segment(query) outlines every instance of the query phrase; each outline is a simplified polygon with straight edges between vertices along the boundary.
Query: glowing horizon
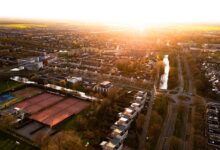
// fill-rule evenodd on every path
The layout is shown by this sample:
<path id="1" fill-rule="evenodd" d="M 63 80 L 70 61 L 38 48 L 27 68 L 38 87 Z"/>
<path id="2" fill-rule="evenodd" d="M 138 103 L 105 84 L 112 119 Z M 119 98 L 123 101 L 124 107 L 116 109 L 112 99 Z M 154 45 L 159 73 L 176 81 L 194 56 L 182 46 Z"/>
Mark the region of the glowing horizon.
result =
<path id="1" fill-rule="evenodd" d="M 8 17 L 30 19 L 40 19 L 63 20 L 81 21 L 92 22 L 96 22 L 119 25 L 124 25 L 137 27 L 142 28 L 146 26 L 154 25 L 158 24 L 175 23 L 183 23 L 206 22 L 220 22 L 220 9 L 218 8 L 220 5 L 220 1 L 218 0 L 151 0 L 9 0 L 5 1 L 1 2 L 0 17 Z"/>

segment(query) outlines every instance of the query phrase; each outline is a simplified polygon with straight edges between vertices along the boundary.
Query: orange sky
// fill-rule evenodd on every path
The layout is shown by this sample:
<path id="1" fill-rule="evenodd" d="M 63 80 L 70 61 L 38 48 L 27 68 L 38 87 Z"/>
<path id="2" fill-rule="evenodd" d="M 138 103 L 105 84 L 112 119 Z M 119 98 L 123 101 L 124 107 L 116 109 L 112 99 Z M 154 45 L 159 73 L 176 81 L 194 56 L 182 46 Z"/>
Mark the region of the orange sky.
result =
<path id="1" fill-rule="evenodd" d="M 57 19 L 64 19 L 82 21 L 88 21 L 105 23 L 119 25 L 125 25 L 137 27 L 141 27 L 148 26 L 156 24 L 169 23 L 177 23 L 181 22 L 185 23 L 194 22 L 220 22 L 220 0 L 2 0 L 1 2 L 0 17 L 7 17 L 30 18 Z"/>

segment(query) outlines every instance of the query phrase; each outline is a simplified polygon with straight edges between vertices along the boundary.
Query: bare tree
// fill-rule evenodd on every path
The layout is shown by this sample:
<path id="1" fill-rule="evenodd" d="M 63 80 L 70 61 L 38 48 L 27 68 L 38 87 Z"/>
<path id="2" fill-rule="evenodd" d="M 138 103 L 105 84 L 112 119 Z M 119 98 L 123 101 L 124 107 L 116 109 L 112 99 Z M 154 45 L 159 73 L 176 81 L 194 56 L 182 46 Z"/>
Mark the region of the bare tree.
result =
<path id="1" fill-rule="evenodd" d="M 44 150 L 85 150 L 84 145 L 83 147 L 83 143 L 81 139 L 77 134 L 78 133 L 76 133 L 72 131 L 63 131 L 65 132 L 61 132 L 56 135 L 50 139 L 49 144 L 48 142 L 48 146 L 41 148 Z"/>
<path id="2" fill-rule="evenodd" d="M 43 132 L 41 132 L 37 134 L 34 138 L 34 142 L 40 147 L 48 147 L 49 139 L 49 135 Z"/>
<path id="3" fill-rule="evenodd" d="M 13 125 L 13 123 L 14 123 L 16 118 L 12 115 L 4 115 L 0 117 L 0 127 L 4 129 L 12 127 L 10 126 Z"/>

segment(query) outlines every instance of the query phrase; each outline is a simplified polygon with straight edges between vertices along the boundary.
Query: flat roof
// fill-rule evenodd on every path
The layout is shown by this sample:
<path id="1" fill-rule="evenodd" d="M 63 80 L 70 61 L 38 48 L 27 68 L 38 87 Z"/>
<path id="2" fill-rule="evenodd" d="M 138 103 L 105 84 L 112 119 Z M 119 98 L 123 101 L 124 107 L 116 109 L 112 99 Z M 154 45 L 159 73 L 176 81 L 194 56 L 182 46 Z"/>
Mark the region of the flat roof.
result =
<path id="1" fill-rule="evenodd" d="M 117 128 L 113 130 L 113 132 L 121 134 L 119 133 L 123 132 L 119 129 Z"/>
<path id="2" fill-rule="evenodd" d="M 131 106 L 140 106 L 142 104 L 138 103 L 132 103 Z"/>
<path id="3" fill-rule="evenodd" d="M 132 113 L 134 110 L 130 108 L 126 108 L 125 111 L 125 112 Z"/>
<path id="4" fill-rule="evenodd" d="M 124 121 L 124 122 L 128 120 L 128 118 L 122 117 L 118 120 L 120 121 Z"/>
<path id="5" fill-rule="evenodd" d="M 109 81 L 102 81 L 104 82 L 101 83 L 99 84 L 105 86 L 112 83 Z"/>
<path id="6" fill-rule="evenodd" d="M 107 147 L 115 148 L 116 146 L 120 144 L 120 139 L 116 138 L 114 138 L 107 143 Z"/>

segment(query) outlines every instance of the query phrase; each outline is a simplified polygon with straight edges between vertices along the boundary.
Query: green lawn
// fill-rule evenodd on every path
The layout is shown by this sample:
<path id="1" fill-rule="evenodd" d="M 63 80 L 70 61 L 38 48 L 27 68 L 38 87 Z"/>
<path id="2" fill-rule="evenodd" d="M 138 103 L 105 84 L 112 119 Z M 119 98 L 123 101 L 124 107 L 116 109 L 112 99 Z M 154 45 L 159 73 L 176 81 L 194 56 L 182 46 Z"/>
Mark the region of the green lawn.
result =
<path id="1" fill-rule="evenodd" d="M 4 133 L 1 130 L 0 133 L 0 149 L 3 150 L 37 150 L 37 149 L 23 142 L 19 141 L 20 143 L 21 144 L 16 144 L 16 142 L 17 140 L 13 137 Z"/>
<path id="2" fill-rule="evenodd" d="M 6 101 L 2 103 L 0 103 L 0 109 L 2 109 L 6 107 L 10 106 L 23 100 L 24 100 L 24 97 L 15 97 L 14 99 L 7 101 Z"/>
<path id="3" fill-rule="evenodd" d="M 32 28 L 38 27 L 39 28 L 47 27 L 47 25 L 43 24 L 0 24 L 0 27 L 13 28 L 21 29 Z"/>
<path id="4" fill-rule="evenodd" d="M 20 86 L 24 86 L 22 85 L 24 84 L 10 80 L 8 80 L 6 81 L 0 82 L 0 93 L 6 92 L 12 89 L 14 89 Z"/>

